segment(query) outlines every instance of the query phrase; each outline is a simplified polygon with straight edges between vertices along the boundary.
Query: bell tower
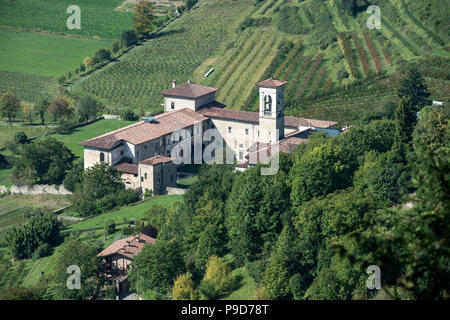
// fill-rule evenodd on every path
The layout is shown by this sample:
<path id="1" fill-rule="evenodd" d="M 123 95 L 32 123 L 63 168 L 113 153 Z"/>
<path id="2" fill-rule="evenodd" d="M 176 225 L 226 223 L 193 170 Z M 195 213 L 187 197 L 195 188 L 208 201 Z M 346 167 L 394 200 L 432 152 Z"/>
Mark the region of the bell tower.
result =
<path id="1" fill-rule="evenodd" d="M 276 142 L 283 138 L 284 138 L 284 89 L 287 82 L 271 78 L 257 83 L 259 90 L 259 142 L 268 143 Z"/>

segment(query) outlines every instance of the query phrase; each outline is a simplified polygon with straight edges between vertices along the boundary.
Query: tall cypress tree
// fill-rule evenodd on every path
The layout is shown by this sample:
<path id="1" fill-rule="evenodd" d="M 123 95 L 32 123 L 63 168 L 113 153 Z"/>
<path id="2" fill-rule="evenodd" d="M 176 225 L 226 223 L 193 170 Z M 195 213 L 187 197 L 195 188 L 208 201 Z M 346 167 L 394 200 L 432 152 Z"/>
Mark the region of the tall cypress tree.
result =
<path id="1" fill-rule="evenodd" d="M 415 67 L 412 67 L 408 72 L 407 76 L 403 80 L 400 88 L 397 93 L 400 99 L 407 99 L 404 101 L 409 103 L 409 106 L 413 106 L 418 108 L 416 111 L 426 106 L 431 104 L 430 94 L 426 85 L 423 77 Z"/>
<path id="2" fill-rule="evenodd" d="M 412 139 L 412 134 L 417 121 L 416 106 L 412 104 L 408 97 L 403 97 L 400 102 L 395 111 L 395 125 L 394 144 L 394 148 L 398 151 L 401 156 L 403 161 L 405 161 L 407 152 L 410 148 L 410 146 Z"/>

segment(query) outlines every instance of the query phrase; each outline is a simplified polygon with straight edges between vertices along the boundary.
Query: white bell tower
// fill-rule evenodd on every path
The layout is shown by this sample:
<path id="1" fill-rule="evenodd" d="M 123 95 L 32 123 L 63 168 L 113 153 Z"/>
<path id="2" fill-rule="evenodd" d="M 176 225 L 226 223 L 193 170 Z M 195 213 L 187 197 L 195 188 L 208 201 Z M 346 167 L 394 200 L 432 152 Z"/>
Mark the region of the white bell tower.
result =
<path id="1" fill-rule="evenodd" d="M 276 142 L 284 138 L 284 90 L 286 81 L 276 80 L 271 78 L 257 83 L 259 87 L 259 142 L 268 143 Z"/>

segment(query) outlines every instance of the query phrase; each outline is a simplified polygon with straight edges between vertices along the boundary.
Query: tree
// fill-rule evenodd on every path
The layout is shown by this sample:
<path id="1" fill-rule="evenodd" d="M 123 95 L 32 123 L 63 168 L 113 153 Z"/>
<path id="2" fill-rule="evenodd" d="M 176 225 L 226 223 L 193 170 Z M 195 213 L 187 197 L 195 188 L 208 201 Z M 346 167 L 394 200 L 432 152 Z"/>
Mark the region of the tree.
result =
<path id="1" fill-rule="evenodd" d="M 45 243 L 52 245 L 56 244 L 59 237 L 59 228 L 56 216 L 50 213 L 39 212 L 31 214 L 32 218 L 23 226 L 15 226 L 8 230 L 6 235 L 6 239 L 13 257 L 18 259 L 31 258 L 32 255 L 39 246 Z"/>
<path id="2" fill-rule="evenodd" d="M 0 101 L 0 110 L 3 116 L 7 116 L 9 122 L 10 124 L 15 117 L 17 112 L 20 108 L 20 102 L 18 99 L 12 92 L 8 91 L 1 96 Z"/>
<path id="3" fill-rule="evenodd" d="M 99 103 L 93 98 L 89 96 L 84 96 L 79 99 L 78 107 L 77 111 L 81 121 L 86 121 L 97 116 L 100 108 L 101 107 Z"/>
<path id="4" fill-rule="evenodd" d="M 129 278 L 135 288 L 138 286 L 139 291 L 146 292 L 153 291 L 160 295 L 167 296 L 176 278 L 185 271 L 181 245 L 173 240 L 167 241 L 159 239 L 155 244 L 145 246 L 142 250 L 135 258 Z"/>
<path id="5" fill-rule="evenodd" d="M 229 266 L 224 263 L 222 259 L 217 256 L 213 255 L 209 259 L 206 266 L 206 272 L 202 280 L 202 283 L 200 287 L 200 291 L 206 299 L 214 299 L 225 296 L 228 294 L 236 287 L 238 279 L 233 275 Z"/>
<path id="6" fill-rule="evenodd" d="M 64 243 L 55 265 L 55 290 L 56 294 L 59 299 L 72 299 L 76 300 L 87 299 L 93 296 L 99 289 L 100 279 L 98 269 L 100 258 L 96 256 L 100 248 L 99 248 L 87 242 L 82 242 L 74 240 L 70 240 L 69 242 Z M 67 286 L 67 282 L 70 275 L 67 271 L 69 266 L 76 266 L 80 268 L 80 289 L 69 289 Z"/>
<path id="7" fill-rule="evenodd" d="M 24 102 L 23 101 L 22 106 L 25 118 L 28 118 L 30 124 L 32 124 L 32 116 L 34 107 L 33 104 L 28 103 Z"/>
<path id="8" fill-rule="evenodd" d="M 75 157 L 73 153 L 61 142 L 52 137 L 50 137 L 40 141 L 29 144 L 23 145 L 19 157 L 14 163 L 11 175 L 13 183 L 22 184 L 24 177 L 26 179 L 32 178 L 30 182 L 44 184 L 61 184 L 66 174 L 66 171 L 72 167 L 72 163 Z"/>
<path id="9" fill-rule="evenodd" d="M 198 292 L 194 289 L 194 284 L 191 278 L 192 276 L 188 273 L 180 275 L 179 275 L 174 282 L 174 284 L 172 290 L 172 298 L 175 300 L 194 300 L 198 299 Z"/>
<path id="10" fill-rule="evenodd" d="M 92 62 L 94 65 L 105 61 L 109 61 L 111 58 L 111 54 L 109 50 L 102 48 L 95 53 L 95 54 L 92 60 Z"/>
<path id="11" fill-rule="evenodd" d="M 408 72 L 406 76 L 402 81 L 401 85 L 397 93 L 399 98 L 403 100 L 407 105 L 407 107 L 411 107 L 415 108 L 414 111 L 417 111 L 426 106 L 431 104 L 429 91 L 425 84 L 424 78 L 419 72 L 416 67 L 412 67 Z"/>
<path id="12" fill-rule="evenodd" d="M 72 167 L 67 173 L 63 181 L 63 184 L 64 188 L 71 192 L 74 192 L 77 184 L 80 183 L 82 174 L 84 169 L 84 165 L 83 162 L 76 162 Z"/>
<path id="13" fill-rule="evenodd" d="M 50 103 L 49 102 L 46 98 L 43 98 L 38 101 L 35 106 L 35 110 L 39 115 L 41 119 L 42 123 L 42 125 L 44 125 L 45 117 L 45 113 L 48 111 Z"/>
<path id="14" fill-rule="evenodd" d="M 112 51 L 113 53 L 117 53 L 120 50 L 121 46 L 119 41 L 115 41 L 112 46 L 111 52 Z"/>
<path id="15" fill-rule="evenodd" d="M 70 106 L 69 102 L 61 98 L 52 101 L 49 106 L 49 112 L 53 115 L 53 119 L 55 122 L 60 118 L 71 118 L 73 114 L 73 110 Z"/>
<path id="16" fill-rule="evenodd" d="M 132 30 L 126 30 L 128 31 L 124 31 L 121 36 L 121 43 L 123 47 L 129 47 L 137 44 L 137 38 L 136 33 Z"/>
<path id="17" fill-rule="evenodd" d="M 402 158 L 403 162 L 407 161 L 406 160 L 406 155 L 411 149 L 412 134 L 417 121 L 416 110 L 416 106 L 412 105 L 408 98 L 404 97 L 400 102 L 398 106 L 395 111 L 395 125 L 394 144 L 394 148 L 398 151 Z"/>
<path id="18" fill-rule="evenodd" d="M 156 20 L 154 13 L 154 7 L 151 2 L 146 0 L 141 0 L 136 6 L 135 11 L 135 15 L 133 18 L 134 23 L 133 28 L 134 32 L 139 36 L 144 37 L 150 33 L 153 27 Z"/>
<path id="19" fill-rule="evenodd" d="M 446 106 L 432 108 L 422 115 L 413 134 L 413 141 L 414 153 L 411 160 L 413 164 L 413 181 L 417 189 L 416 196 L 412 200 L 413 207 L 409 209 L 389 209 L 382 212 L 383 223 L 375 226 L 363 234 L 359 242 L 365 249 L 374 252 L 370 263 L 384 266 L 383 272 L 382 287 L 392 287 L 389 293 L 390 297 L 398 298 L 401 289 L 411 293 L 415 299 L 449 299 L 450 280 L 448 269 L 450 262 L 450 229 L 448 225 L 450 208 L 450 114 Z"/>
<path id="20" fill-rule="evenodd" d="M 16 133 L 14 137 L 14 142 L 16 142 L 18 144 L 26 144 L 28 142 L 28 138 L 26 134 L 22 131 L 21 131 L 17 133 Z"/>
<path id="21" fill-rule="evenodd" d="M 126 192 L 121 176 L 117 169 L 104 162 L 101 162 L 83 171 L 81 178 L 81 182 L 76 185 L 74 194 L 73 195 L 73 205 L 80 214 L 86 216 L 95 214 L 99 211 L 105 211 L 114 208 L 120 192 Z M 134 189 L 129 191 L 135 193 Z"/>

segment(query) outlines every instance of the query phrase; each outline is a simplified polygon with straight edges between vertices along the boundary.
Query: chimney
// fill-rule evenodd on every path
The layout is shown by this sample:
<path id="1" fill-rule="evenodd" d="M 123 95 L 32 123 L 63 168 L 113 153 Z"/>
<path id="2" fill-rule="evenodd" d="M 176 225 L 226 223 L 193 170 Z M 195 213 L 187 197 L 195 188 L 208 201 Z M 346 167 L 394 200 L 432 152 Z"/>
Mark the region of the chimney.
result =
<path id="1" fill-rule="evenodd" d="M 172 80 L 172 88 L 175 88 L 176 86 L 176 80 Z"/>

